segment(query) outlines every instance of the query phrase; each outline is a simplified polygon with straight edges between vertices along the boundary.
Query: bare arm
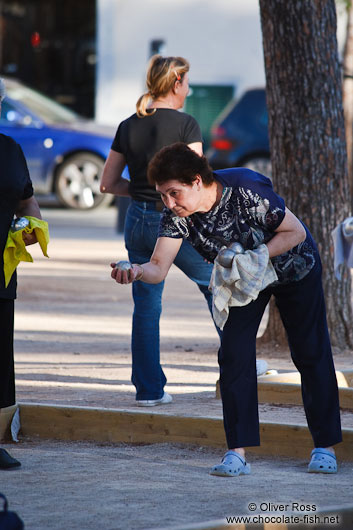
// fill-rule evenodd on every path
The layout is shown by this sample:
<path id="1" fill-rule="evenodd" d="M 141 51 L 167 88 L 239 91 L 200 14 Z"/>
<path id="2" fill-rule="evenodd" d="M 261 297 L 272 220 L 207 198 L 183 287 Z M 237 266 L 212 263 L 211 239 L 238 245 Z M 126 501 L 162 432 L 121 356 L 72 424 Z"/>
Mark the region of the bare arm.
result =
<path id="1" fill-rule="evenodd" d="M 101 179 L 100 190 L 103 193 L 110 193 L 119 196 L 129 196 L 128 189 L 129 181 L 122 177 L 122 173 L 126 164 L 126 160 L 123 154 L 112 150 L 111 149 L 105 163 Z"/>
<path id="2" fill-rule="evenodd" d="M 179 250 L 182 243 L 182 238 L 176 239 L 166 237 L 158 238 L 152 255 L 150 261 L 141 265 L 133 265 L 133 268 L 128 271 L 118 271 L 115 267 L 115 263 L 110 264 L 113 268 L 111 275 L 114 280 L 118 283 L 125 284 L 135 281 L 136 277 L 147 283 L 156 284 L 164 280 Z"/>
<path id="3" fill-rule="evenodd" d="M 22 200 L 19 203 L 15 213 L 17 217 L 29 216 L 39 218 L 37 219 L 42 219 L 40 209 L 37 201 L 34 196 L 33 196 L 28 199 Z M 22 236 L 26 246 L 31 245 L 37 242 L 37 239 L 34 231 L 31 233 L 22 232 Z"/>
<path id="4" fill-rule="evenodd" d="M 291 211 L 286 208 L 284 219 L 277 229 L 276 234 L 267 244 L 270 258 L 281 254 L 291 249 L 306 239 L 306 232 L 303 226 L 296 216 Z"/>
<path id="5" fill-rule="evenodd" d="M 28 216 L 35 217 L 39 219 L 42 219 L 40 209 L 37 201 L 34 196 L 33 196 L 28 199 L 22 200 L 21 200 L 18 205 L 15 213 L 17 217 Z"/>
<path id="6" fill-rule="evenodd" d="M 202 142 L 193 142 L 195 143 L 191 143 L 187 145 L 193 150 L 200 156 L 204 155 L 203 154 Z"/>

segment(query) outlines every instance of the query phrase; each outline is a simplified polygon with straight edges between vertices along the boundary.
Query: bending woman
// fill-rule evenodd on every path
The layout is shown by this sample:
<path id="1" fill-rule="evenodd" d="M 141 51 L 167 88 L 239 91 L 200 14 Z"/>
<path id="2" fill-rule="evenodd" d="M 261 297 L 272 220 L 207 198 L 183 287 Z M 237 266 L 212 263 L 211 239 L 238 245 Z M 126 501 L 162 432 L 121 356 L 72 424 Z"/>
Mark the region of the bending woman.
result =
<path id="1" fill-rule="evenodd" d="M 202 154 L 202 138 L 199 126 L 195 119 L 189 115 L 178 111 L 182 108 L 189 89 L 188 80 L 189 62 L 181 57 L 162 57 L 157 55 L 152 58 L 149 64 L 146 81 L 148 92 L 140 97 L 136 105 L 136 113 L 122 122 L 119 126 L 103 171 L 100 191 L 121 196 L 131 196 L 132 200 L 126 216 L 124 235 L 130 261 L 139 263 L 149 261 L 156 243 L 161 212 L 164 206 L 154 186 L 147 182 L 147 166 L 152 157 L 163 147 L 179 141 L 186 143 L 197 153 Z M 152 406 L 172 402 L 172 397 L 163 391 L 167 380 L 160 364 L 159 322 L 161 313 L 161 303 L 164 284 L 162 279 L 158 284 L 148 284 L 141 282 L 135 282 L 132 289 L 134 304 L 131 347 L 132 353 L 132 381 L 136 388 L 136 403 L 141 406 Z M 174 262 L 187 276 L 197 284 L 211 310 L 211 293 L 207 290 L 213 266 L 204 261 L 186 240 L 176 254 Z M 121 176 L 126 163 L 129 169 L 130 183 Z"/>
<path id="2" fill-rule="evenodd" d="M 241 243 L 244 253 L 259 249 L 266 254 L 266 264 L 270 261 L 277 276 L 276 280 L 260 291 L 256 299 L 243 306 L 229 308 L 229 315 L 224 327 L 219 353 L 220 381 L 226 437 L 229 449 L 221 462 L 211 470 L 212 474 L 222 476 L 236 476 L 250 473 L 250 467 L 245 458 L 245 447 L 260 445 L 259 432 L 256 367 L 256 334 L 264 311 L 270 297 L 274 296 L 286 330 L 292 358 L 301 375 L 303 403 L 314 445 L 308 470 L 312 472 L 333 473 L 338 471 L 333 445 L 341 441 L 341 431 L 337 384 L 327 326 L 325 305 L 321 277 L 321 262 L 316 245 L 309 231 L 299 219 L 287 209 L 282 198 L 275 193 L 269 178 L 244 168 L 233 168 L 212 172 L 205 157 L 200 157 L 184 144 L 179 143 L 163 149 L 151 160 L 148 173 L 150 182 L 156 186 L 167 208 L 162 215 L 157 243 L 150 262 L 134 265 L 124 273 L 113 266 L 112 277 L 119 283 L 128 283 L 137 279 L 148 284 L 158 283 L 164 279 L 183 241 L 188 240 L 203 257 L 213 262 L 224 244 Z"/>

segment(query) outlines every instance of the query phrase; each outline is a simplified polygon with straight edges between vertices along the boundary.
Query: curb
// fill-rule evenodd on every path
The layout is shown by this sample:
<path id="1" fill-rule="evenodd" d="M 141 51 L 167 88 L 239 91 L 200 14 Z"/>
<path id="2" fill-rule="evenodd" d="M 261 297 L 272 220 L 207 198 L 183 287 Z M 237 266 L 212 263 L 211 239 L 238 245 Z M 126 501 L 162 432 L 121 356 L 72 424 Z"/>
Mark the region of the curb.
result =
<path id="1" fill-rule="evenodd" d="M 222 420 L 218 418 L 178 416 L 138 411 L 134 412 L 121 410 L 93 408 L 20 403 L 21 431 L 24 436 L 73 441 L 88 441 L 122 443 L 181 443 L 224 448 L 226 446 Z M 308 428 L 303 425 L 262 422 L 260 426 L 261 446 L 247 449 L 248 452 L 261 455 L 282 456 L 296 458 L 307 458 L 312 448 L 312 441 Z M 337 446 L 336 451 L 339 460 L 353 461 L 353 429 L 345 428 L 343 432 L 343 442 Z"/>

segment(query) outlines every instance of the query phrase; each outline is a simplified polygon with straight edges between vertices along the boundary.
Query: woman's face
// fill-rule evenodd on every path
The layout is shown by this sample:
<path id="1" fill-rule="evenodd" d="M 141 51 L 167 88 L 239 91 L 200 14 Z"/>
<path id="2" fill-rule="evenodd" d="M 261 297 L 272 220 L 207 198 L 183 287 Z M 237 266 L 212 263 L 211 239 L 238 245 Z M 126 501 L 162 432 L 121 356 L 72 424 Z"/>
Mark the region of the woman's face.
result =
<path id="1" fill-rule="evenodd" d="M 202 181 L 201 177 L 197 175 L 194 182 L 190 185 L 182 183 L 177 180 L 170 180 L 165 183 L 156 186 L 156 190 L 161 194 L 161 198 L 166 207 L 173 211 L 178 217 L 186 217 L 198 211 L 202 194 L 200 192 L 202 187 L 200 184 Z"/>

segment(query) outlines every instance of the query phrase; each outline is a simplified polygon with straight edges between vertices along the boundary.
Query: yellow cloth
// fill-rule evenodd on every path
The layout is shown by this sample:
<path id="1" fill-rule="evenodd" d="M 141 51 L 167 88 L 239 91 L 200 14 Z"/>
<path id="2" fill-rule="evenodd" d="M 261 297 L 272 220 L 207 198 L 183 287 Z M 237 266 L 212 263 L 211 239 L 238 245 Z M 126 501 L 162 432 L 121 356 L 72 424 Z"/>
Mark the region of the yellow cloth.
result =
<path id="1" fill-rule="evenodd" d="M 4 267 L 5 287 L 7 287 L 14 272 L 20 261 L 33 262 L 33 258 L 27 250 L 22 236 L 22 232 L 31 233 L 34 231 L 44 256 L 49 257 L 47 253 L 47 246 L 49 242 L 49 231 L 47 222 L 31 216 L 25 216 L 29 221 L 29 225 L 23 229 L 13 232 L 10 229 L 8 236 L 3 255 Z"/>

